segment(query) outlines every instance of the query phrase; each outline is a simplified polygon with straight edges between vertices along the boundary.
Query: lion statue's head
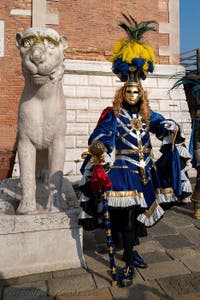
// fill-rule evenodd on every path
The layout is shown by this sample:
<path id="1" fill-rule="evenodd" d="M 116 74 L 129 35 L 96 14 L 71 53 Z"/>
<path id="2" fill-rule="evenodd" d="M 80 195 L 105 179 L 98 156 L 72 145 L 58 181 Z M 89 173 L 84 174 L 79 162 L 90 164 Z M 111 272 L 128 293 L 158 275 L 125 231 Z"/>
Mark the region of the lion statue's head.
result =
<path id="1" fill-rule="evenodd" d="M 19 49 L 22 60 L 22 66 L 23 74 L 26 80 L 30 81 L 36 85 L 42 85 L 50 81 L 54 82 L 61 79 L 64 72 L 64 52 L 67 47 L 67 40 L 64 36 L 60 36 L 55 30 L 48 28 L 41 28 L 31 27 L 22 35 L 19 33 L 16 34 L 16 44 Z"/>

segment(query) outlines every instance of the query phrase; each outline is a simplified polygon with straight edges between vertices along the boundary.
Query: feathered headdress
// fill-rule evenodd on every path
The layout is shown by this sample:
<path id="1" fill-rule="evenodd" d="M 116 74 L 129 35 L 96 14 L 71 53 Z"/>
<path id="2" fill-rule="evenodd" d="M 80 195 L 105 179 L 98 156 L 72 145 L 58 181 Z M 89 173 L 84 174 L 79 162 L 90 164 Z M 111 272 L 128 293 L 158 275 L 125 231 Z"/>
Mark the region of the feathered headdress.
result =
<path id="1" fill-rule="evenodd" d="M 141 43 L 140 41 L 144 33 L 148 31 L 157 31 L 154 27 L 148 25 L 153 24 L 159 24 L 153 20 L 148 21 L 144 21 L 137 23 L 135 19 L 131 16 L 127 16 L 124 14 L 122 14 L 128 24 L 122 22 L 118 25 L 125 30 L 128 36 L 128 39 L 121 38 L 114 44 L 113 54 L 111 58 L 111 62 L 113 63 L 112 68 L 113 73 L 117 74 L 121 81 L 128 81 L 126 80 L 134 81 L 138 81 L 141 77 L 144 81 L 148 72 L 153 72 L 155 65 L 155 57 L 153 49 L 150 45 L 146 45 Z"/>

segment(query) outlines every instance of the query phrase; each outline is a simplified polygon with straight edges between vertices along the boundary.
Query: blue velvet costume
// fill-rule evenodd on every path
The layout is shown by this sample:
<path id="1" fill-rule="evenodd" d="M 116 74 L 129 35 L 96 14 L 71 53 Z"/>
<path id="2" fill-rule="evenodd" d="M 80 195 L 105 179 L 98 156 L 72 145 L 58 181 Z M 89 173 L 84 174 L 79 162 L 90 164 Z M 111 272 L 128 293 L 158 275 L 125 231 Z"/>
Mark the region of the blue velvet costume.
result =
<path id="1" fill-rule="evenodd" d="M 110 108 L 103 112 L 101 118 L 89 139 L 89 145 L 96 140 L 101 141 L 106 147 L 109 155 L 115 149 L 115 159 L 113 164 L 108 172 L 108 175 L 112 183 L 112 187 L 106 191 L 106 195 L 109 207 L 114 208 L 125 208 L 137 206 L 142 209 L 137 216 L 137 220 L 145 225 L 146 227 L 151 226 L 159 220 L 165 212 L 161 206 L 163 204 L 177 201 L 177 196 L 181 198 L 184 192 L 188 196 L 191 192 L 191 187 L 187 175 L 186 166 L 190 158 L 189 152 L 187 150 L 184 143 L 176 144 L 173 151 L 168 146 L 166 154 L 164 153 L 157 166 L 153 159 L 150 137 L 150 133 L 155 134 L 158 139 L 163 141 L 167 136 L 169 141 L 169 133 L 161 122 L 166 119 L 161 114 L 151 111 L 149 128 L 144 123 L 139 113 L 133 115 L 130 111 L 121 108 L 119 116 L 115 116 L 113 109 Z M 91 180 L 92 172 L 92 165 L 88 157 L 83 164 L 82 170 L 83 176 L 80 187 L 84 185 Z M 86 213 L 84 216 L 84 208 L 90 197 L 82 195 L 81 206 L 83 203 L 83 211 L 79 219 L 91 217 L 85 208 Z M 163 164 L 166 168 L 166 174 L 162 168 Z M 182 156 L 184 163 L 180 164 Z M 168 170 L 171 176 L 166 176 Z"/>

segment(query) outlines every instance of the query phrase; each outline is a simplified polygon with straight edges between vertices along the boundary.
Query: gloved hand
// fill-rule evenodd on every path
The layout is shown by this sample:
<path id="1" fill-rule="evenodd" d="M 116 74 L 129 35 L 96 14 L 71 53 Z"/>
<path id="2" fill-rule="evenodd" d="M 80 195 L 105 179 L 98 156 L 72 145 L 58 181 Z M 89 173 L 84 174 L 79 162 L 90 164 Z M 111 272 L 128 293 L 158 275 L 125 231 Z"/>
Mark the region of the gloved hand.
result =
<path id="1" fill-rule="evenodd" d="M 176 125 L 175 121 L 171 120 L 163 120 L 165 121 L 161 121 L 160 124 L 163 124 L 166 129 L 173 132 L 177 132 L 179 128 L 177 124 Z"/>

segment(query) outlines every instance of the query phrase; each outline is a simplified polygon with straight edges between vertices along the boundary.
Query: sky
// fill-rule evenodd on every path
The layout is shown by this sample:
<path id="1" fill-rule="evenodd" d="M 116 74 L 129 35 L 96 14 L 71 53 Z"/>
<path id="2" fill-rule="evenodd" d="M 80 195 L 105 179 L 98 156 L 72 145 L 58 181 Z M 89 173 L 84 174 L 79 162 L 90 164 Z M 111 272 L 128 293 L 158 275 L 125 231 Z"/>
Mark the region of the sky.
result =
<path id="1" fill-rule="evenodd" d="M 200 0 L 180 0 L 180 51 L 181 53 L 186 51 L 191 50 L 198 48 L 200 48 Z"/>

